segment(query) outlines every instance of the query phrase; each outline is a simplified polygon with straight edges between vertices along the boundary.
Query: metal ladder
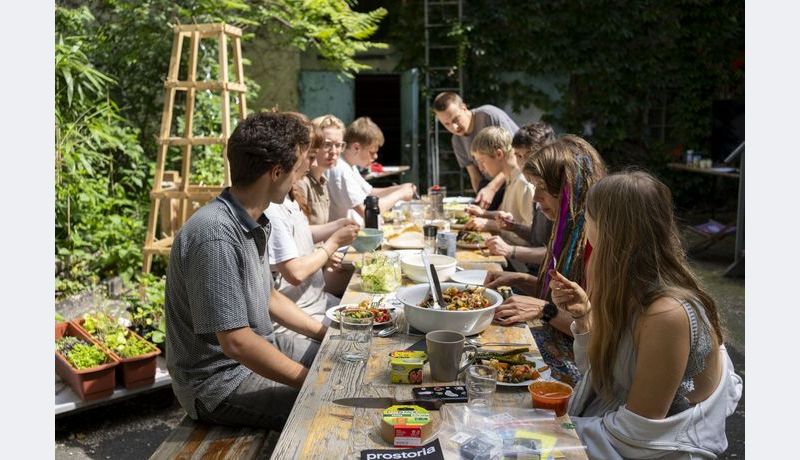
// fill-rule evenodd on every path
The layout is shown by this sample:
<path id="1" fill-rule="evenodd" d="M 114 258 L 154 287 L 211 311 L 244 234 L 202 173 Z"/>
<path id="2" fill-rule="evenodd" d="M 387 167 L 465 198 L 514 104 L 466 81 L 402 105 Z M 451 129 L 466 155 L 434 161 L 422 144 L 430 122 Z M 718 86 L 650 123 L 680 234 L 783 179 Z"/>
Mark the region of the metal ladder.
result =
<path id="1" fill-rule="evenodd" d="M 459 166 L 450 143 L 450 134 L 436 119 L 432 107 L 433 100 L 440 92 L 447 91 L 456 92 L 463 97 L 463 69 L 458 64 L 458 47 L 453 38 L 447 35 L 454 27 L 461 24 L 463 12 L 462 0 L 440 1 L 424 0 L 425 49 L 425 62 L 423 70 L 425 74 L 425 87 L 423 91 L 425 102 L 426 136 L 428 157 L 427 164 L 427 186 L 436 184 L 447 186 L 449 194 L 464 195 L 466 191 L 464 187 L 466 171 Z"/>

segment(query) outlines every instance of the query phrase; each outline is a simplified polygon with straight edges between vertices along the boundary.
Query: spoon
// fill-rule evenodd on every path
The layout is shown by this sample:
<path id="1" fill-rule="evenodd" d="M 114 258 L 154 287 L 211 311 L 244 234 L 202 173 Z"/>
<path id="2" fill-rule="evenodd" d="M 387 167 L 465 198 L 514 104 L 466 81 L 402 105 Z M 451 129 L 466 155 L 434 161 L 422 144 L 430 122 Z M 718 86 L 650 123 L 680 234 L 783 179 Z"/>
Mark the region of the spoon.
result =
<path id="1" fill-rule="evenodd" d="M 436 277 L 436 273 L 434 265 L 429 263 L 427 254 L 424 250 L 420 252 L 422 257 L 430 287 L 432 302 L 430 309 L 437 310 L 441 310 L 442 308 L 439 302 L 441 293 L 438 284 L 438 278 Z"/>
<path id="2" fill-rule="evenodd" d="M 390 336 L 393 335 L 399 331 L 399 328 L 395 325 L 393 325 L 389 327 L 382 330 L 378 331 L 375 335 L 382 338 L 385 338 Z"/>

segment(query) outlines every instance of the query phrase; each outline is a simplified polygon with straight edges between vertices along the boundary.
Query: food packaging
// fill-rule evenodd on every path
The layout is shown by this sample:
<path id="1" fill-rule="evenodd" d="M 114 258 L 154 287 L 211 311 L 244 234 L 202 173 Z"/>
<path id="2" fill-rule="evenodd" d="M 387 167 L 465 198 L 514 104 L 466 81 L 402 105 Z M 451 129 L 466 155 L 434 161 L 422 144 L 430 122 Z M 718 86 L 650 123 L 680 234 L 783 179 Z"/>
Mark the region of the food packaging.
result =
<path id="1" fill-rule="evenodd" d="M 423 381 L 423 372 L 424 364 L 427 360 L 427 356 L 426 352 L 420 351 L 411 351 L 404 350 L 391 352 L 389 361 L 390 369 L 390 383 L 421 384 Z"/>
<path id="2" fill-rule="evenodd" d="M 390 443 L 396 447 L 414 447 L 423 445 L 423 440 L 426 440 L 431 434 L 432 428 L 430 415 L 428 411 L 420 406 L 412 405 L 394 405 L 384 410 L 381 422 L 381 436 L 385 441 Z"/>

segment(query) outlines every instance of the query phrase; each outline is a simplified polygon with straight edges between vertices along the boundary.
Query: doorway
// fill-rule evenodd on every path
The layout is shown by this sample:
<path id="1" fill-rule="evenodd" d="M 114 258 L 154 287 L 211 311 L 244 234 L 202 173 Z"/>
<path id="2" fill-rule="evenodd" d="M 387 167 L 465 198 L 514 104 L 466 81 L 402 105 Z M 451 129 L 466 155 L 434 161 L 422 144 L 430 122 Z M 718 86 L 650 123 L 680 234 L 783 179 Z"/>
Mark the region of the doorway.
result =
<path id="1" fill-rule="evenodd" d="M 379 126 L 383 133 L 385 140 L 383 147 L 379 150 L 378 162 L 385 165 L 402 165 L 401 95 L 401 74 L 360 74 L 355 76 L 355 117 L 368 116 Z"/>

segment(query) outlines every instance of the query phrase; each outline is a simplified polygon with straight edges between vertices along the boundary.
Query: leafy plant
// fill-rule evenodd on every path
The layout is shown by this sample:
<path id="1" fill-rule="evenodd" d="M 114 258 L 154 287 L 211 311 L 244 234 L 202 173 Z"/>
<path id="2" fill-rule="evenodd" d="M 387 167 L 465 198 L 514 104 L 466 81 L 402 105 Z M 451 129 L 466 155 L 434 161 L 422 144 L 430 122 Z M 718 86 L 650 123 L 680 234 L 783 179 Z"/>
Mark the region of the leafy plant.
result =
<path id="1" fill-rule="evenodd" d="M 155 346 L 131 333 L 131 331 L 117 322 L 114 318 L 102 312 L 91 312 L 83 316 L 84 321 L 83 326 L 93 337 L 100 341 L 107 347 L 123 358 L 131 358 L 155 351 Z"/>
<path id="2" fill-rule="evenodd" d="M 163 81 L 168 69 L 174 24 L 224 22 L 245 28 L 245 42 L 259 33 L 282 37 L 287 45 L 299 49 L 316 49 L 330 62 L 330 67 L 348 75 L 365 68 L 354 61 L 356 52 L 384 46 L 367 40 L 387 12 L 380 8 L 365 14 L 350 9 L 356 3 L 342 0 L 192 0 L 135 2 L 120 0 L 91 0 L 83 2 L 57 0 L 55 14 L 55 92 L 56 258 L 56 297 L 63 297 L 86 290 L 101 280 L 118 275 L 128 282 L 141 267 L 146 218 L 149 212 L 149 194 L 155 169 L 156 143 L 163 105 Z M 193 181 L 209 185 L 221 185 L 224 173 L 219 146 L 204 146 L 194 150 Z M 195 107 L 194 134 L 219 133 L 220 97 L 205 91 L 199 92 Z M 217 46 L 205 40 L 200 42 L 199 79 L 214 79 L 218 73 Z M 176 104 L 174 132 L 183 132 L 184 105 Z M 260 86 L 247 77 L 248 99 L 253 100 Z"/>
<path id="3" fill-rule="evenodd" d="M 132 295 L 128 297 L 128 311 L 131 315 L 131 327 L 140 335 L 163 349 L 166 336 L 166 325 L 164 312 L 165 290 L 165 277 L 159 278 L 151 274 L 140 277 L 142 295 Z"/>
<path id="4" fill-rule="evenodd" d="M 77 370 L 91 368 L 106 363 L 109 359 L 107 355 L 93 344 L 89 344 L 83 340 L 70 336 L 66 336 L 56 341 L 56 348 Z"/>

